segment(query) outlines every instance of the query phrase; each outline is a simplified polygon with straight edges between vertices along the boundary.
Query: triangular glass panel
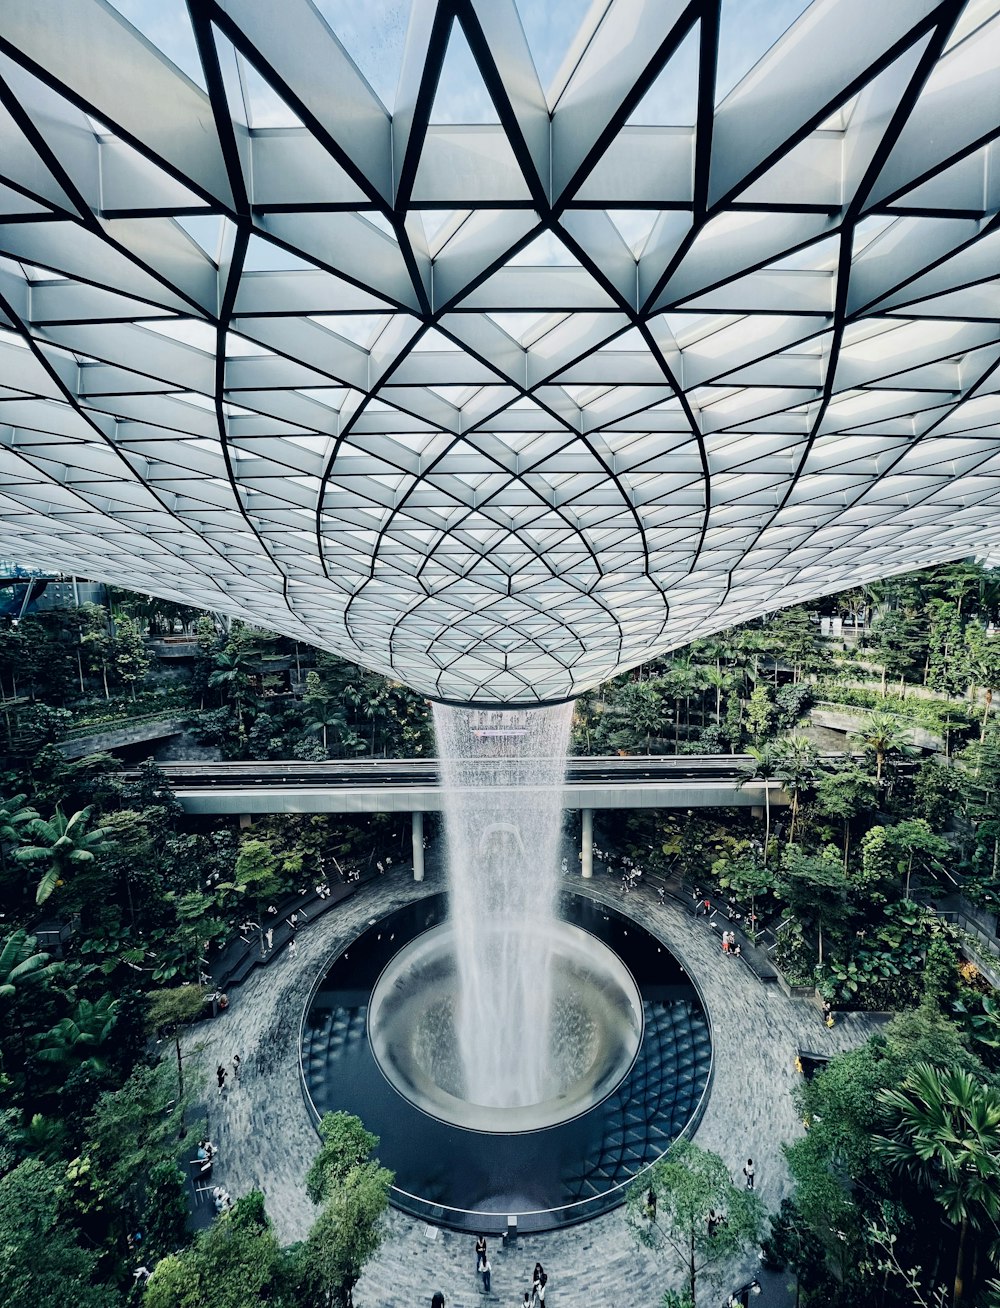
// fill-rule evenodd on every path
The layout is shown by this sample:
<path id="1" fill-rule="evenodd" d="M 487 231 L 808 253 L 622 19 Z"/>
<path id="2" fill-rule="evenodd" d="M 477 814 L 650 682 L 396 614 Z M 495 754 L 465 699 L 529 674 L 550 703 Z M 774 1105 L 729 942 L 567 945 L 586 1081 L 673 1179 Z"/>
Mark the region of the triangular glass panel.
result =
<path id="1" fill-rule="evenodd" d="M 638 259 L 660 215 L 660 210 L 634 209 L 636 210 L 607 210 L 607 216 L 631 251 L 634 257 Z"/>
<path id="2" fill-rule="evenodd" d="M 715 103 L 719 104 L 809 6 L 810 0 L 722 0 L 719 39 Z"/>
<path id="3" fill-rule="evenodd" d="M 508 266 L 541 267 L 581 267 L 580 263 L 559 238 L 551 231 L 546 231 L 532 241 L 508 261 Z"/>
<path id="4" fill-rule="evenodd" d="M 314 265 L 274 243 L 252 233 L 249 238 L 243 267 L 245 272 L 274 271 L 293 271 L 315 269 Z"/>
<path id="5" fill-rule="evenodd" d="M 630 126 L 693 126 L 697 117 L 699 70 L 700 23 L 696 23 L 658 75 L 627 121 Z"/>
<path id="6" fill-rule="evenodd" d="M 185 0 L 158 0 L 154 6 L 146 0 L 110 0 L 111 4 L 125 19 L 182 72 L 204 90 L 207 89 L 197 44 L 191 25 Z"/>
<path id="7" fill-rule="evenodd" d="M 544 90 L 550 86 L 579 30 L 581 24 L 591 7 L 591 0 L 562 0 L 556 5 L 550 0 L 516 0 L 516 5 L 539 81 Z"/>
<path id="8" fill-rule="evenodd" d="M 496 109 L 460 24 L 454 20 L 429 119 L 430 124 L 500 124 Z"/>
<path id="9" fill-rule="evenodd" d="M 209 214 L 205 215 L 179 216 L 175 219 L 184 230 L 214 262 L 218 262 L 220 241 L 222 228 L 222 216 L 218 214 Z"/>
<path id="10" fill-rule="evenodd" d="M 356 0 L 315 0 L 316 7 L 388 111 L 393 112 L 413 0 L 379 0 L 377 6 L 356 4 Z"/>

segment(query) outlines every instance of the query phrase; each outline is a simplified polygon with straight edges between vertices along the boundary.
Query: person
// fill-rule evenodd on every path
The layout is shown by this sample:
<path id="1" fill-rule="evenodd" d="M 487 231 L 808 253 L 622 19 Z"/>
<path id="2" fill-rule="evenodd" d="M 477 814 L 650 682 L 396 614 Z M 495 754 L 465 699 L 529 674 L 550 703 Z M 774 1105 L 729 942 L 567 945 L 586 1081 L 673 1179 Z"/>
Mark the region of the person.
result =
<path id="1" fill-rule="evenodd" d="M 728 931 L 723 931 L 721 945 L 723 954 L 728 955 L 730 950 L 730 937 Z"/>
<path id="2" fill-rule="evenodd" d="M 529 1290 L 525 1290 L 522 1303 L 522 1308 L 530 1308 L 531 1297 L 531 1293 Z"/>
<path id="3" fill-rule="evenodd" d="M 532 1296 L 532 1306 L 537 1304 L 540 1308 L 544 1308 L 545 1296 L 547 1280 L 547 1276 L 541 1264 L 537 1262 L 533 1273 Z"/>
<path id="4" fill-rule="evenodd" d="M 299 914 L 296 912 L 292 912 L 290 916 L 287 920 L 289 926 L 294 934 L 298 929 L 299 923 Z"/>
<path id="5" fill-rule="evenodd" d="M 213 1198 L 217 1214 L 232 1208 L 232 1201 L 228 1192 L 222 1186 L 216 1186 L 213 1190 Z"/>
<path id="6" fill-rule="evenodd" d="M 445 1298 L 442 1292 L 438 1291 L 433 1294 L 431 1302 L 431 1308 L 445 1308 Z"/>
<path id="7" fill-rule="evenodd" d="M 266 942 L 268 953 L 273 949 L 273 927 L 268 927 L 265 933 Z"/>
<path id="8" fill-rule="evenodd" d="M 655 1222 L 656 1218 L 657 1204 L 657 1198 L 655 1190 L 650 1186 L 646 1194 L 647 1215 L 650 1221 Z"/>
<path id="9" fill-rule="evenodd" d="M 233 1056 L 232 1062 L 234 1078 L 238 1081 L 240 1078 L 242 1061 L 241 1057 L 238 1053 Z"/>
<path id="10" fill-rule="evenodd" d="M 484 1250 L 479 1266 L 479 1269 L 482 1276 L 484 1293 L 489 1294 L 491 1282 L 491 1264 L 488 1255 Z"/>
<path id="11" fill-rule="evenodd" d="M 737 958 L 741 957 L 741 946 L 738 944 L 736 944 L 732 947 L 731 952 L 732 956 L 737 957 Z"/>
<path id="12" fill-rule="evenodd" d="M 751 1191 L 754 1190 L 755 1170 L 752 1158 L 748 1158 L 747 1162 L 743 1169 L 743 1173 L 746 1178 L 746 1188 Z"/>
<path id="13" fill-rule="evenodd" d="M 297 956 L 297 946 L 294 936 L 289 940 L 288 951 L 289 957 L 293 960 L 295 960 Z"/>
<path id="14" fill-rule="evenodd" d="M 482 1260 L 487 1256 L 487 1243 L 485 1235 L 481 1234 L 476 1240 L 475 1249 L 475 1263 L 477 1274 L 480 1272 L 480 1267 Z"/>
<path id="15" fill-rule="evenodd" d="M 707 1220 L 707 1230 L 709 1238 L 713 1237 L 716 1231 L 723 1222 L 724 1218 L 722 1214 L 717 1214 L 714 1209 L 710 1209 Z"/>
<path id="16" fill-rule="evenodd" d="M 217 1068 L 217 1074 L 218 1090 L 220 1095 L 222 1094 L 225 1087 L 227 1072 L 223 1064 L 220 1063 Z"/>
<path id="17" fill-rule="evenodd" d="M 152 1272 L 146 1265 L 142 1265 L 133 1271 L 133 1277 L 137 1284 L 144 1285 L 150 1279 Z"/>

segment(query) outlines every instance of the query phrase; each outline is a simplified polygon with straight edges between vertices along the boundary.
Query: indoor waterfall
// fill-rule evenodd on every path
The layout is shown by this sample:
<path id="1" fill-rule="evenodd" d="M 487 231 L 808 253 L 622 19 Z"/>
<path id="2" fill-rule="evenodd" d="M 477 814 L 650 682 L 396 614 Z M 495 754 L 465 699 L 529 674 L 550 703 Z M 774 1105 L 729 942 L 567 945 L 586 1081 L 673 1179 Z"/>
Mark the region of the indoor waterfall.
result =
<path id="1" fill-rule="evenodd" d="M 467 1098 L 474 1103 L 501 1108 L 535 1104 L 551 1093 L 553 1062 L 559 1062 L 561 1041 L 553 1036 L 551 931 L 557 911 L 564 774 L 573 704 L 545 708 L 501 712 L 434 705 L 434 718 L 442 776 L 451 919 L 454 925 L 459 1002 L 455 1023 Z"/>

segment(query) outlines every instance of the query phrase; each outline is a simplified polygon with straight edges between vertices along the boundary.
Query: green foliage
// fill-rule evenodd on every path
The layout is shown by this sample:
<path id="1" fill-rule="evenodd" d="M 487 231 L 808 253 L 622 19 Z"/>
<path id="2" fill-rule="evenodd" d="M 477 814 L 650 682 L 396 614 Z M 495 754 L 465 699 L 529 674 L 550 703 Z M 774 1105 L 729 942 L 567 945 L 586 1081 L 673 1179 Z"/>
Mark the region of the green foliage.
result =
<path id="1" fill-rule="evenodd" d="M 263 1196 L 254 1191 L 236 1201 L 233 1210 L 218 1217 L 207 1230 L 200 1232 L 191 1248 L 159 1260 L 142 1296 L 143 1308 L 201 1308 L 210 1303 L 215 1308 L 258 1308 L 262 1303 L 284 1308 L 302 1302 L 295 1293 L 288 1257 L 279 1245 L 264 1211 Z"/>
<path id="2" fill-rule="evenodd" d="M 36 1159 L 28 1159 L 0 1178 L 0 1300 L 5 1308 L 64 1308 L 68 1300 L 77 1308 L 112 1308 L 120 1301 L 113 1287 L 94 1282 L 99 1259 L 98 1252 L 81 1246 L 76 1232 L 63 1218 L 59 1197 L 61 1180 L 58 1168 L 48 1167 Z"/>
<path id="3" fill-rule="evenodd" d="M 379 1145 L 379 1138 L 367 1130 L 356 1116 L 341 1112 L 324 1114 L 319 1126 L 322 1149 L 311 1165 L 306 1181 L 307 1194 L 314 1204 L 320 1204 L 342 1184 L 351 1172 L 365 1165 L 371 1153 Z"/>
<path id="4" fill-rule="evenodd" d="M 800 921 L 812 921 L 817 931 L 818 964 L 823 964 L 824 931 L 829 932 L 842 922 L 844 909 L 849 893 L 849 884 L 836 851 L 828 848 L 815 855 L 807 854 L 793 845 L 784 851 L 781 870 L 774 889 Z"/>
<path id="5" fill-rule="evenodd" d="M 25 825 L 25 837 L 34 843 L 21 845 L 14 855 L 20 862 L 49 864 L 36 889 L 35 902 L 39 905 L 45 902 L 57 888 L 64 886 L 71 875 L 80 865 L 89 863 L 108 850 L 105 830 L 101 828 L 87 829 L 93 810 L 91 805 L 67 817 L 58 807 L 50 822 L 37 817 Z"/>
<path id="6" fill-rule="evenodd" d="M 759 1240 L 763 1225 L 763 1209 L 755 1193 L 733 1183 L 722 1159 L 684 1139 L 673 1144 L 664 1157 L 640 1175 L 629 1188 L 626 1203 L 626 1220 L 635 1238 L 643 1245 L 662 1254 L 685 1279 L 688 1298 L 696 1306 L 699 1280 L 713 1281 L 735 1258 Z M 651 1188 L 656 1197 L 655 1219 L 651 1217 L 646 1195 Z M 709 1212 L 725 1215 L 726 1220 L 708 1229 Z"/>
<path id="7" fill-rule="evenodd" d="M 300 1302 L 308 1308 L 350 1308 L 353 1290 L 366 1264 L 379 1248 L 384 1237 L 383 1219 L 388 1207 L 388 1195 L 394 1178 L 393 1173 L 372 1163 L 367 1163 L 350 1171 L 326 1198 L 301 1252 L 304 1286 Z"/>
<path id="8" fill-rule="evenodd" d="M 181 1108 L 176 1103 L 169 1067 L 162 1063 L 153 1067 L 139 1066 L 119 1089 L 101 1095 L 86 1126 L 83 1160 L 89 1165 L 87 1187 L 106 1210 L 115 1212 L 142 1211 L 144 1179 L 155 1165 L 173 1157 L 180 1149 L 178 1134 L 182 1124 Z"/>
<path id="9" fill-rule="evenodd" d="M 310 1308 L 350 1308 L 352 1291 L 367 1261 L 376 1252 L 384 1237 L 383 1220 L 394 1175 L 369 1157 L 379 1138 L 366 1130 L 359 1118 L 345 1113 L 325 1113 L 320 1124 L 322 1148 L 307 1174 L 306 1189 L 313 1202 L 323 1206 L 300 1255 L 300 1273 L 303 1284 L 303 1304 Z"/>
<path id="10" fill-rule="evenodd" d="M 171 1035 L 181 1026 L 198 1020 L 205 1012 L 205 991 L 194 983 L 156 990 L 149 996 L 146 1019 L 149 1029 L 158 1036 Z"/>
<path id="11" fill-rule="evenodd" d="M 758 744 L 768 731 L 774 716 L 774 708 L 766 687 L 762 685 L 757 685 L 752 692 L 746 708 L 746 722 L 748 730 Z"/>

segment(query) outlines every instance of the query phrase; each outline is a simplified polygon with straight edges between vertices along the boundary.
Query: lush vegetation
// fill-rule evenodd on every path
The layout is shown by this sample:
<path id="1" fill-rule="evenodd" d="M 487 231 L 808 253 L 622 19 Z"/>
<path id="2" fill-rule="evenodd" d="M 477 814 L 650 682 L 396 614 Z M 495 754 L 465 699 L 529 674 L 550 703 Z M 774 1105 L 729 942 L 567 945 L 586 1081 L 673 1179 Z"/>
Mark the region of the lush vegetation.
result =
<path id="1" fill-rule="evenodd" d="M 0 1217 L 5 1234 L 0 1302 L 45 1308 L 72 1281 L 83 1304 L 110 1305 L 137 1296 L 128 1233 L 144 1231 L 141 1261 L 156 1269 L 142 1295 L 152 1305 L 204 1302 L 206 1285 L 232 1287 L 233 1302 L 344 1304 L 378 1239 L 388 1177 L 368 1156 L 375 1143 L 359 1125 L 324 1124 L 322 1152 L 308 1179 L 317 1222 L 300 1251 L 280 1249 L 259 1195 L 250 1195 L 192 1240 L 183 1171 L 202 1087 L 190 1084 L 179 1055 L 182 1028 L 205 1011 L 202 966 L 267 905 L 318 881 L 355 877 L 404 856 L 410 833 L 391 818 L 272 817 L 243 832 L 229 822 L 184 818 L 154 764 L 124 778 L 119 760 L 99 753 L 72 760 L 55 742 L 180 719 L 186 750 L 229 759 L 432 755 L 428 705 L 403 686 L 266 632 L 120 591 L 109 605 L 34 614 L 0 629 Z M 982 975 L 963 958 L 962 924 L 939 911 L 944 903 L 996 920 L 1000 858 L 1000 734 L 992 707 L 1000 670 L 997 576 L 977 565 L 961 564 L 891 580 L 823 602 L 822 611 L 846 616 L 845 635 L 822 636 L 816 612 L 800 607 L 713 637 L 619 677 L 577 701 L 573 744 L 578 752 L 738 753 L 746 788 L 760 790 L 761 811 L 609 814 L 597 840 L 608 851 L 726 902 L 789 983 L 817 990 L 834 1009 L 865 1007 L 903 1013 L 874 1045 L 833 1063 L 802 1090 L 809 1135 L 788 1152 L 797 1193 L 774 1220 L 766 1248 L 798 1278 L 806 1303 L 985 1302 L 994 1258 L 1000 1008 Z M 758 1213 L 709 1236 L 692 1218 L 705 1199 L 682 1192 L 675 1154 L 656 1181 L 662 1196 L 655 1224 L 630 1200 L 637 1232 L 665 1252 L 685 1246 L 688 1298 L 755 1232 Z M 851 726 L 848 738 L 824 736 L 809 715 L 817 707 Z M 690 1154 L 683 1174 L 713 1185 L 711 1164 Z M 766 780 L 780 780 L 791 804 L 771 806 Z"/>

